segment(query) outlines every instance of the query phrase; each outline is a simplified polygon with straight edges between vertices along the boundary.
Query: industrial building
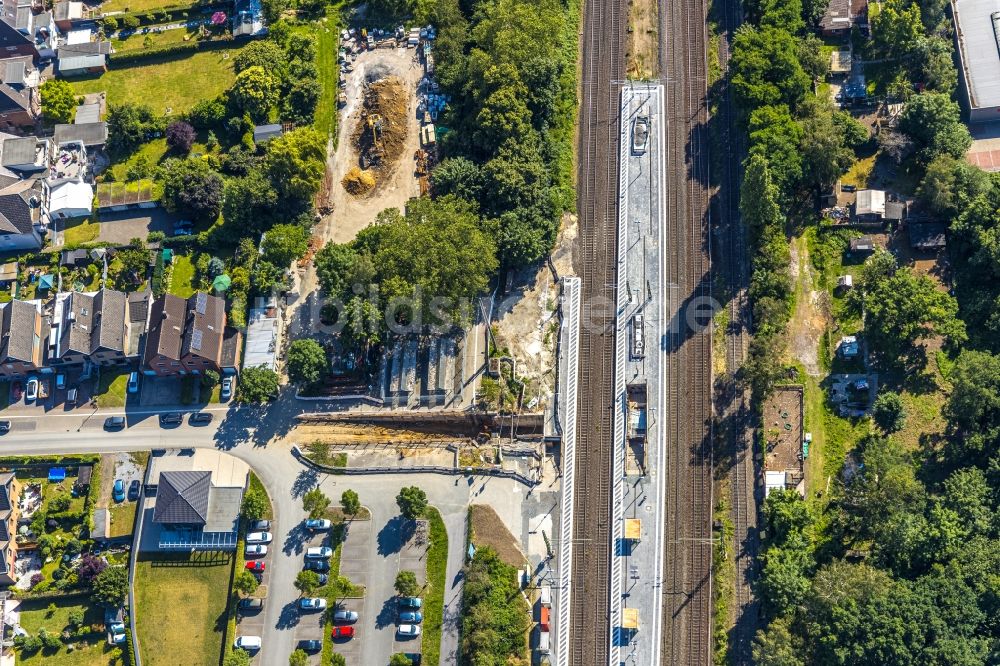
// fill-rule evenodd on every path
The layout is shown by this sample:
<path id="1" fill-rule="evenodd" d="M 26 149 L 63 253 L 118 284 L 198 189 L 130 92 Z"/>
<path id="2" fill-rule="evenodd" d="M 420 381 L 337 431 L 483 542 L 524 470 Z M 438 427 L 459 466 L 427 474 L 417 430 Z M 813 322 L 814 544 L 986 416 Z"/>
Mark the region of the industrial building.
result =
<path id="1" fill-rule="evenodd" d="M 1000 0 L 952 0 L 952 12 L 955 23 L 955 36 L 960 66 L 960 84 L 964 103 L 970 123 L 981 123 L 1000 120 Z"/>

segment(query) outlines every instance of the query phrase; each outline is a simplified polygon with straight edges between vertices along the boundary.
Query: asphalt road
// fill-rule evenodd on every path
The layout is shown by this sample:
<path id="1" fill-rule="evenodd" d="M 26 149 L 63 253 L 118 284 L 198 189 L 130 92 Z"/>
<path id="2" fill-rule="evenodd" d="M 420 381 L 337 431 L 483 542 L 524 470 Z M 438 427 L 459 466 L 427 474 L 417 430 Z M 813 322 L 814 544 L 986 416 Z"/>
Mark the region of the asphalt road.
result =
<path id="1" fill-rule="evenodd" d="M 361 643 L 362 665 L 386 664 L 392 652 L 406 646 L 394 644 L 394 623 L 385 619 L 384 606 L 394 593 L 392 587 L 398 565 L 399 540 L 392 533 L 398 513 L 394 498 L 403 485 L 418 485 L 426 491 L 430 503 L 440 509 L 449 538 L 441 664 L 456 663 L 467 508 L 470 502 L 520 507 L 528 489 L 513 481 L 481 477 L 459 477 L 420 475 L 346 477 L 320 474 L 296 461 L 288 445 L 264 444 L 287 431 L 300 408 L 285 401 L 264 409 L 222 406 L 205 409 L 216 414 L 213 423 L 199 428 L 185 424 L 171 429 L 160 429 L 155 410 L 79 410 L 67 413 L 30 414 L 22 410 L 6 416 L 12 423 L 11 431 L 0 438 L 0 448 L 7 454 L 105 453 L 160 448 L 219 448 L 249 463 L 270 494 L 273 508 L 274 555 L 269 562 L 269 592 L 264 611 L 265 630 L 259 664 L 283 664 L 296 645 L 295 628 L 300 620 L 294 605 L 298 596 L 293 584 L 301 565 L 306 539 L 300 526 L 305 517 L 300 497 L 318 483 L 335 502 L 346 487 L 354 489 L 372 513 L 372 557 L 363 619 L 358 638 Z M 105 432 L 102 426 L 106 415 L 127 413 L 129 428 L 119 432 Z"/>

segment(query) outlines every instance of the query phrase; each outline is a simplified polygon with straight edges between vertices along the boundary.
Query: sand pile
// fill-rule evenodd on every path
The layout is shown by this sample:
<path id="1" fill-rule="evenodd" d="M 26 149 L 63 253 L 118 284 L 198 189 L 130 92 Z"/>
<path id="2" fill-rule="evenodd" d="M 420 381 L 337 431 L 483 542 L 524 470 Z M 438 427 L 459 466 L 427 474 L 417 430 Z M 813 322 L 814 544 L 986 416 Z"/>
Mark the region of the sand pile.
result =
<path id="1" fill-rule="evenodd" d="M 361 196 L 366 194 L 372 190 L 375 186 L 376 182 L 375 174 L 370 170 L 363 170 L 356 166 L 350 169 L 345 175 L 342 180 L 342 184 L 346 191 L 355 196 Z"/>

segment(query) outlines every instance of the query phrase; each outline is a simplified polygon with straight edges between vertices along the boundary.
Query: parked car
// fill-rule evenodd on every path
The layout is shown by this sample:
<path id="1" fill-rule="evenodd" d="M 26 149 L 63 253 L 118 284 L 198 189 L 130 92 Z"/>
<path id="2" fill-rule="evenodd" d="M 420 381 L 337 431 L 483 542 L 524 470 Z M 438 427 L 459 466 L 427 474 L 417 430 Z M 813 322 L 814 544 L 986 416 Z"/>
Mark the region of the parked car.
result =
<path id="1" fill-rule="evenodd" d="M 261 544 L 248 544 L 245 549 L 245 556 L 250 557 L 255 557 L 264 556 L 267 554 L 268 546 Z"/>
<path id="2" fill-rule="evenodd" d="M 269 531 L 271 527 L 271 521 L 265 519 L 256 521 L 250 525 L 249 531 L 253 532 L 264 531 Z"/>
<path id="3" fill-rule="evenodd" d="M 318 573 L 317 576 L 320 585 L 324 585 L 327 584 L 328 580 L 328 575 L 324 573 Z"/>
<path id="4" fill-rule="evenodd" d="M 106 418 L 104 424 L 104 428 L 108 430 L 119 430 L 125 427 L 126 423 L 126 420 L 124 416 L 111 416 Z"/>
<path id="5" fill-rule="evenodd" d="M 113 492 L 113 498 L 116 502 L 120 502 L 124 501 L 126 496 L 125 490 L 124 479 L 117 479 L 114 481 Z"/>
<path id="6" fill-rule="evenodd" d="M 27 386 L 25 396 L 25 401 L 30 402 L 36 400 L 38 393 L 38 382 L 37 378 L 30 378 L 27 383 Z"/>
<path id="7" fill-rule="evenodd" d="M 255 611 L 263 609 L 264 600 L 261 598 L 244 598 L 239 601 L 238 605 L 239 609 L 246 611 Z"/>
<path id="8" fill-rule="evenodd" d="M 130 373 L 128 380 L 127 387 L 128 393 L 136 393 L 138 390 L 138 373 L 134 371 Z"/>
<path id="9" fill-rule="evenodd" d="M 857 189 L 857 185 L 843 184 L 841 187 L 841 191 L 844 192 L 856 192 Z"/>
<path id="10" fill-rule="evenodd" d="M 305 557 L 311 559 L 326 559 L 332 557 L 333 549 L 329 547 L 309 547 L 306 552 Z"/>
<path id="11" fill-rule="evenodd" d="M 9 432 L 12 423 L 8 420 L 0 420 L 0 434 L 3 434 Z"/>
<path id="12" fill-rule="evenodd" d="M 305 527 L 310 530 L 317 531 L 330 529 L 333 523 L 328 519 L 307 519 L 305 522 Z"/>
<path id="13" fill-rule="evenodd" d="M 358 621 L 358 612 L 344 609 L 339 609 L 334 614 L 334 622 L 352 623 Z"/>
<path id="14" fill-rule="evenodd" d="M 257 636 L 241 636 L 236 639 L 234 646 L 236 648 L 245 650 L 249 652 L 254 652 L 260 650 L 262 643 L 261 637 Z"/>
<path id="15" fill-rule="evenodd" d="M 198 412 L 190 414 L 189 418 L 189 425 L 204 425 L 210 423 L 213 419 L 213 414 L 206 412 Z"/>
<path id="16" fill-rule="evenodd" d="M 402 623 L 422 623 L 422 613 L 419 611 L 403 611 L 399 613 L 399 621 Z"/>
<path id="17" fill-rule="evenodd" d="M 397 627 L 397 635 L 404 637 L 415 637 L 420 635 L 421 629 L 419 625 L 411 624 L 402 624 Z"/>
<path id="18" fill-rule="evenodd" d="M 311 639 L 309 640 L 303 640 L 298 643 L 298 647 L 303 650 L 307 652 L 319 652 L 322 648 L 322 640 Z"/>
<path id="19" fill-rule="evenodd" d="M 422 607 L 422 599 L 418 597 L 401 597 L 399 600 L 399 605 L 404 608 L 418 609 Z"/>
<path id="20" fill-rule="evenodd" d="M 641 115 L 636 117 L 633 126 L 633 134 L 632 149 L 634 154 L 641 155 L 645 153 L 648 141 L 650 130 L 650 117 L 647 115 Z"/>
<path id="21" fill-rule="evenodd" d="M 66 379 L 65 374 L 59 373 L 56 377 L 56 388 L 60 390 L 66 388 Z"/>
<path id="22" fill-rule="evenodd" d="M 176 425 L 180 425 L 183 421 L 183 414 L 176 412 L 167 412 L 159 415 L 159 422 L 161 426 Z"/>
<path id="23" fill-rule="evenodd" d="M 330 564 L 328 560 L 320 559 L 307 559 L 304 565 L 304 569 L 319 572 L 328 572 L 330 569 Z"/>
<path id="24" fill-rule="evenodd" d="M 113 623 L 107 628 L 111 636 L 111 642 L 114 644 L 123 644 L 126 640 L 125 627 L 123 623 Z"/>
<path id="25" fill-rule="evenodd" d="M 351 626 L 335 626 L 331 632 L 331 637 L 335 640 L 341 639 L 348 640 L 354 637 L 355 629 Z"/>
<path id="26" fill-rule="evenodd" d="M 244 567 L 252 572 L 263 572 L 266 568 L 266 564 L 262 561 L 256 560 L 258 561 L 247 561 Z"/>
<path id="27" fill-rule="evenodd" d="M 128 499 L 132 501 L 137 501 L 140 496 L 140 489 L 141 485 L 138 480 L 134 480 L 129 484 L 128 495 Z"/>
<path id="28" fill-rule="evenodd" d="M 246 542 L 248 544 L 269 544 L 272 540 L 272 533 L 264 531 L 260 531 L 258 532 L 252 532 L 247 535 Z"/>
<path id="29" fill-rule="evenodd" d="M 220 399 L 223 401 L 227 401 L 231 399 L 233 391 L 234 377 L 226 377 L 222 380 L 220 394 Z"/>
<path id="30" fill-rule="evenodd" d="M 326 599 L 315 597 L 317 598 L 302 598 L 299 603 L 300 609 L 305 610 L 312 611 L 325 610 L 327 606 L 327 602 Z"/>

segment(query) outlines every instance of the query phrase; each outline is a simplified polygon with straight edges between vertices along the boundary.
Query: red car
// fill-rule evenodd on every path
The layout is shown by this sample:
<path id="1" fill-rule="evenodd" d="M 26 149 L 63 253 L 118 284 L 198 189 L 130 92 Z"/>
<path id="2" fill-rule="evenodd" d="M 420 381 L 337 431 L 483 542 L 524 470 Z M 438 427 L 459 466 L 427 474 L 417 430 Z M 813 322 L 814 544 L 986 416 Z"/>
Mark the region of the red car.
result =
<path id="1" fill-rule="evenodd" d="M 261 561 L 249 561 L 245 563 L 245 568 L 253 572 L 262 572 L 266 569 L 266 564 Z"/>
<path id="2" fill-rule="evenodd" d="M 331 636 L 334 640 L 341 639 L 349 639 L 353 638 L 355 631 L 354 626 L 337 626 L 332 629 Z"/>

